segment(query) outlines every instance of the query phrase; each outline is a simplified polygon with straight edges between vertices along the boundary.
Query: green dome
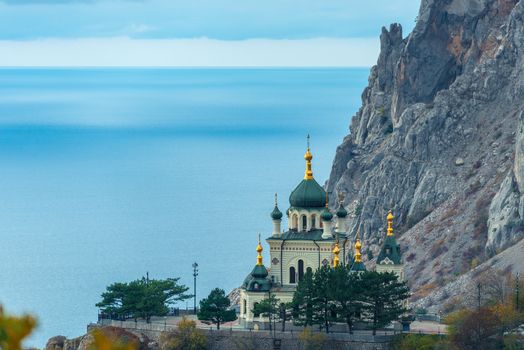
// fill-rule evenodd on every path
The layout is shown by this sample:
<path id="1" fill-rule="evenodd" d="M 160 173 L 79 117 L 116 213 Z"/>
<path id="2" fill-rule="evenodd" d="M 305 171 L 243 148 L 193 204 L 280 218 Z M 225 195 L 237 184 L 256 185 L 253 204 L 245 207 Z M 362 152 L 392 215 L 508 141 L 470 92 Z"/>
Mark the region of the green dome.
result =
<path id="1" fill-rule="evenodd" d="M 322 210 L 321 216 L 322 220 L 326 221 L 330 221 L 333 217 L 333 216 L 329 210 L 327 209 L 329 208 L 325 208 L 323 212 Z"/>
<path id="2" fill-rule="evenodd" d="M 336 213 L 337 217 L 341 218 L 345 218 L 348 214 L 348 213 L 345 208 L 341 205 L 340 206 Z"/>
<path id="3" fill-rule="evenodd" d="M 242 287 L 248 291 L 257 292 L 268 292 L 271 288 L 272 284 L 269 278 L 267 278 L 268 274 L 267 270 L 264 265 L 256 265 L 252 271 L 245 279 Z"/>
<path id="4" fill-rule="evenodd" d="M 274 220 L 279 220 L 281 219 L 283 215 L 281 211 L 277 208 L 279 207 L 275 205 L 274 209 L 271 213 L 271 218 Z"/>
<path id="5" fill-rule="evenodd" d="M 326 193 L 322 187 L 313 179 L 308 180 L 304 179 L 299 184 L 292 192 L 290 195 L 289 200 L 292 207 L 311 208 L 320 208 L 325 206 L 326 202 Z"/>

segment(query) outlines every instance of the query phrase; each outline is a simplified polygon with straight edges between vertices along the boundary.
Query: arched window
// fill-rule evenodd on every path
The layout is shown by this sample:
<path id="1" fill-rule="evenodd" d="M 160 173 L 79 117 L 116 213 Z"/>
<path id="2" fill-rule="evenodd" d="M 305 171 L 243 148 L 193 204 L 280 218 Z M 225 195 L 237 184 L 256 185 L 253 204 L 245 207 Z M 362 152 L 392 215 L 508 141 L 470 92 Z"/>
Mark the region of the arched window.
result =
<path id="1" fill-rule="evenodd" d="M 297 214 L 293 214 L 292 221 L 292 229 L 298 229 L 298 216 Z"/>
<path id="2" fill-rule="evenodd" d="M 302 217 L 302 231 L 306 231 L 307 229 L 307 218 L 304 214 Z"/>
<path id="3" fill-rule="evenodd" d="M 298 280 L 299 282 L 302 281 L 304 273 L 304 264 L 303 260 L 298 260 Z"/>
<path id="4" fill-rule="evenodd" d="M 247 312 L 247 302 L 244 298 L 243 303 L 243 314 L 246 314 Z"/>
<path id="5" fill-rule="evenodd" d="M 296 272 L 294 267 L 293 266 L 289 268 L 289 283 L 292 284 L 296 283 Z"/>
<path id="6" fill-rule="evenodd" d="M 253 305 L 253 311 L 254 317 L 258 317 L 260 316 L 260 312 L 257 310 L 258 302 L 255 302 Z"/>
<path id="7" fill-rule="evenodd" d="M 306 272 L 307 273 L 311 273 L 312 275 L 312 268 L 311 267 L 307 267 Z"/>
<path id="8" fill-rule="evenodd" d="M 311 226 L 312 224 L 311 228 L 313 229 L 316 229 L 316 216 L 314 213 L 311 218 Z"/>

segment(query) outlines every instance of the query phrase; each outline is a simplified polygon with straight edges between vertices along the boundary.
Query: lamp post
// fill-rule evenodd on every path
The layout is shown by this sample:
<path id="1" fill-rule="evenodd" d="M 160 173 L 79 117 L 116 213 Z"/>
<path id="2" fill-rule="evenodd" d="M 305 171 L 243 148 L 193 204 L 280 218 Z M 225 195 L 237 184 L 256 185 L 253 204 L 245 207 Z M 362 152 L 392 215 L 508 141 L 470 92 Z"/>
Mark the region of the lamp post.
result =
<path id="1" fill-rule="evenodd" d="M 194 285 L 194 314 L 198 313 L 197 312 L 196 301 L 196 278 L 198 275 L 198 266 L 197 262 L 194 262 L 192 265 L 193 269 Z"/>
<path id="2" fill-rule="evenodd" d="M 515 294 L 516 298 L 516 310 L 519 311 L 519 279 L 520 275 L 517 271 L 516 278 L 516 284 L 515 288 L 516 288 Z"/>

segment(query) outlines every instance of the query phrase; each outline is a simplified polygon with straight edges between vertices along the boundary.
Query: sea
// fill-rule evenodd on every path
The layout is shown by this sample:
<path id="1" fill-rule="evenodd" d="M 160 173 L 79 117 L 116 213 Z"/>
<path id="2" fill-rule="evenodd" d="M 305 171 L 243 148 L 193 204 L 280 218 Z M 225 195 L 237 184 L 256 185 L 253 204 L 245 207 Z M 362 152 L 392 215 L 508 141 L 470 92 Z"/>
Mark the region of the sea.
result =
<path id="1" fill-rule="evenodd" d="M 256 248 L 259 232 L 263 238 L 271 235 L 272 225 L 270 217 L 276 192 L 281 210 L 286 212 L 290 191 L 303 179 L 306 136 L 310 134 L 314 176 L 321 185 L 328 179 L 336 149 L 348 133 L 350 120 L 360 106 L 361 93 L 367 82 L 369 68 L 291 69 L 0 69 L 0 303 L 9 314 L 30 313 L 38 318 L 38 327 L 25 346 L 43 347 L 48 338 L 57 335 L 75 337 L 84 334 L 88 323 L 97 321 L 98 310 L 95 305 L 108 284 L 139 279 L 148 273 L 150 278 L 176 277 L 193 292 L 193 262 L 199 263 L 196 298 L 204 298 L 215 286 L 228 291 L 239 286 L 256 262 Z M 177 305 L 182 308 L 193 306 L 190 300 Z"/>

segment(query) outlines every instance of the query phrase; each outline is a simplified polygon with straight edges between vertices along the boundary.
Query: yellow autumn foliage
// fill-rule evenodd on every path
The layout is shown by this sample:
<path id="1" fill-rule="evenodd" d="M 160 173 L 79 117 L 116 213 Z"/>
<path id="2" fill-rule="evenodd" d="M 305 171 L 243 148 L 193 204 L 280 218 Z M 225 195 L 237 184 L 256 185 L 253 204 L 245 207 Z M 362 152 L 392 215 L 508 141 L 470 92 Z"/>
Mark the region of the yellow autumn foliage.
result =
<path id="1" fill-rule="evenodd" d="M 0 348 L 4 350 L 21 350 L 23 340 L 31 334 L 37 323 L 34 317 L 26 315 L 20 317 L 10 316 L 5 314 L 1 306 L 0 307 Z"/>

